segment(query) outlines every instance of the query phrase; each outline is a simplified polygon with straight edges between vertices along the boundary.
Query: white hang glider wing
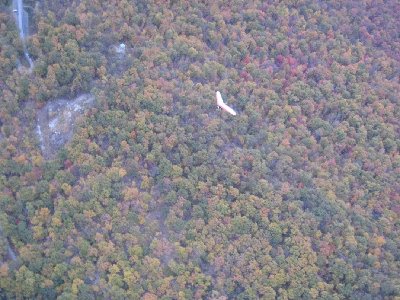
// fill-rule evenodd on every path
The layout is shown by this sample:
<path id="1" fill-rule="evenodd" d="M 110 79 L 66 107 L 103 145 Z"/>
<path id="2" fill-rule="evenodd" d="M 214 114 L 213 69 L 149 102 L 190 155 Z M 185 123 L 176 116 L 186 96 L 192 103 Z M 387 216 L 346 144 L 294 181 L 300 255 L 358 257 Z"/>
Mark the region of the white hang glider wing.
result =
<path id="1" fill-rule="evenodd" d="M 234 115 L 238 114 L 230 107 L 224 103 L 221 95 L 219 91 L 217 91 L 216 94 L 217 101 L 217 105 L 223 109 L 224 110 L 228 112 L 233 115 Z"/>

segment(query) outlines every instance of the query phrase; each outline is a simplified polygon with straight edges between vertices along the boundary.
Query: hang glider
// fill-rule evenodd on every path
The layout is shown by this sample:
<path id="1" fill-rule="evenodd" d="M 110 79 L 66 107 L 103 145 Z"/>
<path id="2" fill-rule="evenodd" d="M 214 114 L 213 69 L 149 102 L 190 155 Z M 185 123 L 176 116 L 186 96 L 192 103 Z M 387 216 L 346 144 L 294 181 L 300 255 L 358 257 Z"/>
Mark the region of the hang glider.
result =
<path id="1" fill-rule="evenodd" d="M 217 105 L 224 110 L 233 115 L 234 115 L 238 114 L 230 107 L 224 103 L 220 92 L 218 90 L 216 93 L 217 103 Z"/>

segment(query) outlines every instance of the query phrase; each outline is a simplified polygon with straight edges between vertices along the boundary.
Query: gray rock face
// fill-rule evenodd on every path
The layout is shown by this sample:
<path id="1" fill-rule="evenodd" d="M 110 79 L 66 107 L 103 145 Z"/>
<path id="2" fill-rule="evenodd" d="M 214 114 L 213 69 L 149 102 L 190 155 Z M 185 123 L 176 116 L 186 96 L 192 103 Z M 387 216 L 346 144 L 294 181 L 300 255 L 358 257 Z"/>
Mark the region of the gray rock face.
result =
<path id="1" fill-rule="evenodd" d="M 50 102 L 39 111 L 38 110 L 37 117 L 38 121 L 36 130 L 39 140 L 43 156 L 46 158 L 50 158 L 66 143 L 71 139 L 73 132 L 74 126 L 79 116 L 83 114 L 85 110 L 89 108 L 93 103 L 94 97 L 89 94 L 84 94 L 72 100 L 60 99 Z"/>

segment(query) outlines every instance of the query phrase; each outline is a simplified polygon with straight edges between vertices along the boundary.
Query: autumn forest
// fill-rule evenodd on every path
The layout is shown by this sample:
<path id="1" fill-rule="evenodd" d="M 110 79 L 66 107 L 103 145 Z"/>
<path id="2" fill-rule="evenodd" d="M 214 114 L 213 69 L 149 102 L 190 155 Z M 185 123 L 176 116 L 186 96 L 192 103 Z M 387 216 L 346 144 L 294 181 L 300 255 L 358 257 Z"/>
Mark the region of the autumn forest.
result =
<path id="1" fill-rule="evenodd" d="M 0 0 L 0 299 L 396 299 L 400 298 L 400 3 L 395 0 L 289 0 L 285 1 L 209 0 L 24 0 L 24 10 L 29 19 L 28 36 L 21 38 L 12 0 Z M 238 114 L 233 116 L 216 108 L 216 90 Z"/>

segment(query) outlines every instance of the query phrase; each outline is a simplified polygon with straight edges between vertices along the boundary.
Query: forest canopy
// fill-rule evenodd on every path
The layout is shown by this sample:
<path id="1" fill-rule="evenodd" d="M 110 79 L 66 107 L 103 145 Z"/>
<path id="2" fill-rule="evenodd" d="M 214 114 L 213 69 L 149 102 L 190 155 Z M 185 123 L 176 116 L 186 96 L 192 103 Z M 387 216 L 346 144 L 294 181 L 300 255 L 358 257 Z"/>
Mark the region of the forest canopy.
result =
<path id="1" fill-rule="evenodd" d="M 394 0 L 300 1 L 194 1 L 59 0 L 23 1 L 30 20 L 29 37 L 21 42 L 10 1 L 0 0 L 0 299 L 391 299 L 400 298 L 400 130 L 399 121 L 400 69 L 399 2 Z M 94 99 L 75 122 L 69 141 L 58 148 L 53 156 L 45 155 L 38 129 L 38 113 L 59 99 L 72 99 L 89 93 Z M 217 110 L 215 96 L 217 89 L 238 114 L 233 116 Z M 30 72 L 24 59 L 25 50 L 35 63 Z"/>

